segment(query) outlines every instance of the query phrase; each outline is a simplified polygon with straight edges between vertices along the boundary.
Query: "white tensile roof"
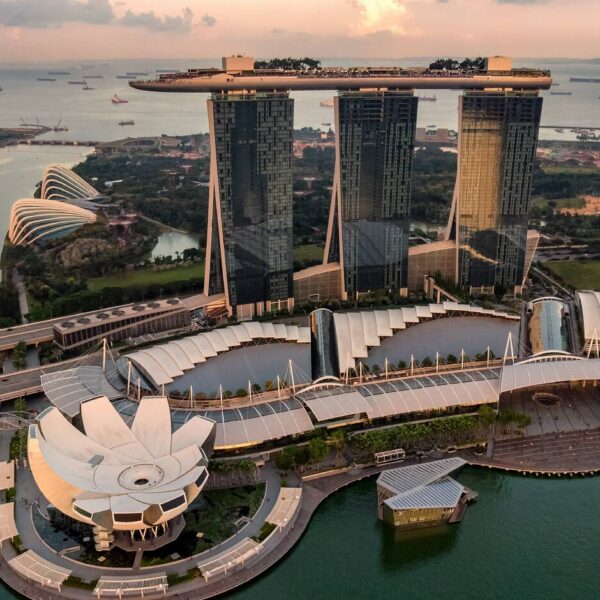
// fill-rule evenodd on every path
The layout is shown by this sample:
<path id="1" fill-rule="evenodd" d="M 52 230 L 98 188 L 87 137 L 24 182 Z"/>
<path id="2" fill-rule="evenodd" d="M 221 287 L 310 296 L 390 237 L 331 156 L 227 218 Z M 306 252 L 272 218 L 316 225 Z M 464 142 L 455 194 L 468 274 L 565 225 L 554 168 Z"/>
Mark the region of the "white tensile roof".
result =
<path id="1" fill-rule="evenodd" d="M 279 492 L 277 500 L 273 508 L 266 519 L 267 522 L 282 528 L 289 524 L 300 504 L 302 496 L 302 488 L 290 487 L 282 487 Z"/>
<path id="2" fill-rule="evenodd" d="M 304 403 L 319 422 L 362 414 L 372 419 L 395 415 L 433 410 L 443 410 L 458 406 L 474 406 L 497 403 L 500 391 L 500 374 L 498 369 L 482 369 L 453 373 L 442 373 L 391 380 L 371 381 L 359 386 L 342 386 L 326 387 L 299 393 L 296 397 Z"/>
<path id="3" fill-rule="evenodd" d="M 387 470 L 380 474 L 377 481 L 378 487 L 384 487 L 389 493 L 395 494 L 384 502 L 392 509 L 443 508 L 455 506 L 458 502 L 464 490 L 464 486 L 447 476 L 465 465 L 466 461 L 458 456 L 446 459 Z"/>
<path id="4" fill-rule="evenodd" d="M 398 331 L 404 329 L 409 325 L 418 323 L 422 320 L 430 319 L 435 315 L 454 315 L 488 316 L 512 320 L 519 320 L 520 316 L 512 315 L 507 313 L 454 302 L 442 302 L 444 303 L 399 308 L 370 310 L 344 313 L 335 312 L 333 316 L 335 325 L 336 337 L 338 352 L 340 373 L 345 373 L 348 369 L 356 367 L 357 360 L 367 358 L 369 348 L 380 346 L 382 338 L 393 336 Z"/>
<path id="5" fill-rule="evenodd" d="M 207 560 L 198 563 L 198 567 L 205 579 L 232 569 L 243 564 L 250 558 L 256 555 L 260 551 L 262 546 L 258 543 L 250 538 L 243 538 L 237 544 L 218 554 L 213 556 Z"/>
<path id="6" fill-rule="evenodd" d="M 80 405 L 84 402 L 102 395 L 111 400 L 122 397 L 122 393 L 111 385 L 101 367 L 97 366 L 82 365 L 78 367 L 41 375 L 40 379 L 44 393 L 53 404 L 69 417 L 73 417 L 80 413 Z"/>
<path id="7" fill-rule="evenodd" d="M 14 460 L 10 461 L 0 461 L 0 491 L 6 490 L 14 487 Z"/>
<path id="8" fill-rule="evenodd" d="M 175 433 L 171 434 L 171 414 L 166 397 L 144 397 L 140 403 L 131 427 L 127 425 L 107 398 L 102 396 L 81 404 L 81 417 L 85 434 L 72 426 L 57 408 L 49 408 L 38 417 L 39 425 L 31 425 L 28 447 L 29 457 L 35 480 L 43 494 L 63 512 L 85 522 L 96 522 L 99 518 L 105 527 L 107 515 L 111 516 L 115 529 L 138 528 L 163 522 L 184 511 L 205 483 L 207 459 L 202 447 L 210 438 L 215 423 L 200 416 L 192 418 Z M 119 513 L 137 513 L 139 517 L 138 521 L 118 519 Z M 150 508 L 160 509 L 151 520 L 145 512 Z"/>
<path id="9" fill-rule="evenodd" d="M 18 531 L 16 527 L 14 516 L 14 502 L 0 504 L 0 545 L 5 541 L 13 538 L 18 535 Z"/>
<path id="10" fill-rule="evenodd" d="M 186 371 L 191 369 L 222 352 L 237 348 L 241 344 L 263 339 L 278 342 L 310 343 L 310 331 L 309 327 L 248 321 L 221 329 L 212 330 L 160 345 L 150 347 L 128 354 L 127 358 L 133 362 L 156 387 L 169 384 Z"/>
<path id="11" fill-rule="evenodd" d="M 37 582 L 45 586 L 60 590 L 62 584 L 70 575 L 72 571 L 65 569 L 54 564 L 41 557 L 31 550 L 28 551 L 15 557 L 8 561 L 8 564 L 18 573 L 23 577 Z"/>
<path id="12" fill-rule="evenodd" d="M 160 593 L 164 594 L 168 588 L 167 576 L 164 571 L 145 576 L 141 575 L 133 576 L 104 576 L 99 579 L 93 593 L 98 598 L 104 597 L 139 596 L 155 593 Z"/>
<path id="13" fill-rule="evenodd" d="M 505 365 L 502 369 L 501 392 L 508 392 L 518 389 L 535 386 L 572 381 L 600 380 L 600 359 L 585 359 L 568 356 L 560 356 L 555 360 L 528 360 L 512 365 Z"/>
<path id="14" fill-rule="evenodd" d="M 600 338 L 600 293 L 592 290 L 585 290 L 581 291 L 577 291 L 576 294 L 581 310 L 585 340 L 588 341 L 594 338 Z"/>

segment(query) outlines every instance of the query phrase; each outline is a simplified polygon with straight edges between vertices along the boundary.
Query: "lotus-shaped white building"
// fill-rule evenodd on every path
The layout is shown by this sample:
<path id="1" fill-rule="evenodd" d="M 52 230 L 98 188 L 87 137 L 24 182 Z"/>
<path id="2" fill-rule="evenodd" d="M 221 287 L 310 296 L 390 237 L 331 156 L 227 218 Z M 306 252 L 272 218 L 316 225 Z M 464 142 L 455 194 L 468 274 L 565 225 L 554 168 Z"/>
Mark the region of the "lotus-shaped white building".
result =
<path id="1" fill-rule="evenodd" d="M 196 415 L 172 434 L 170 411 L 166 397 L 145 397 L 141 401 L 130 429 L 106 397 L 102 396 L 81 404 L 82 432 L 69 422 L 57 408 L 46 409 L 29 429 L 28 452 L 31 469 L 37 484 L 47 500 L 63 513 L 106 532 L 157 530 L 158 525 L 166 526 L 167 522 L 184 512 L 201 491 L 208 477 L 207 464 L 214 440 L 214 422 Z"/>

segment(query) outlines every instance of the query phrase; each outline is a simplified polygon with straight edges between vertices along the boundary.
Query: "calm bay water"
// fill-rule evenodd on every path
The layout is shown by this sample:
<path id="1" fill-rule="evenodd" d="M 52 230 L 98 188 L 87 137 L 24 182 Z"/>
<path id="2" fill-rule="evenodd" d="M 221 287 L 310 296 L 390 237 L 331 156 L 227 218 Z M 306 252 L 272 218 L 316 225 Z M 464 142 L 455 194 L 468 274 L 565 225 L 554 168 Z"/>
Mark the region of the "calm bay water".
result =
<path id="1" fill-rule="evenodd" d="M 597 566 L 597 553 L 600 536 L 600 522 L 597 509 L 600 498 L 600 478 L 570 479 L 533 479 L 467 468 L 458 475 L 460 482 L 480 493 L 477 502 L 468 509 L 464 521 L 458 525 L 397 534 L 377 521 L 375 480 L 360 482 L 332 496 L 321 505 L 300 542 L 284 560 L 255 582 L 228 596 L 232 600 L 263 600 L 267 598 L 285 598 L 289 600 L 361 599 L 394 600 L 401 598 L 424 600 L 530 600 L 534 599 L 561 600 L 597 598 L 600 587 L 600 571 Z M 0 588 L 0 600 L 15 598 L 8 590 Z"/>

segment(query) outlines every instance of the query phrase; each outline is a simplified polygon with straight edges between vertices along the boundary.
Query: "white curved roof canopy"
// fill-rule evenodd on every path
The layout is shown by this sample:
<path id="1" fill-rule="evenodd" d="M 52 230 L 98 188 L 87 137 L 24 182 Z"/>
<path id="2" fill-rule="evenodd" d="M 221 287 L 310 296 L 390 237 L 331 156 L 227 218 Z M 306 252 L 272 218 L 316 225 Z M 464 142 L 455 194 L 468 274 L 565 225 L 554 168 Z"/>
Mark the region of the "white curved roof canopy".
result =
<path id="1" fill-rule="evenodd" d="M 585 359 L 560 355 L 553 360 L 537 361 L 530 360 L 512 365 L 503 366 L 501 381 L 501 392 L 508 392 L 518 389 L 534 386 L 547 385 L 564 382 L 579 381 L 600 380 L 600 359 Z"/>
<path id="2" fill-rule="evenodd" d="M 28 454 L 35 481 L 46 498 L 64 513 L 78 520 L 110 529 L 126 530 L 146 528 L 165 522 L 183 512 L 199 493 L 207 480 L 207 459 L 203 448 L 213 445 L 214 422 L 201 416 L 189 420 L 174 436 L 171 432 L 171 414 L 166 397 L 146 397 L 141 401 L 130 429 L 106 397 L 102 396 L 81 404 L 81 417 L 85 434 L 72 426 L 56 407 L 48 409 L 39 416 L 38 423 L 29 427 Z"/>
<path id="3" fill-rule="evenodd" d="M 9 238 L 13 245 L 29 245 L 44 239 L 58 237 L 68 234 L 82 226 L 96 221 L 96 215 L 90 211 L 67 203 L 48 200 L 31 198 L 17 200 L 12 206 L 10 215 Z"/>
<path id="4" fill-rule="evenodd" d="M 242 344 L 260 340 L 266 340 L 274 342 L 283 342 L 310 343 L 310 328 L 304 327 L 256 322 L 245 322 L 238 325 L 213 330 L 137 351 L 127 355 L 128 359 L 132 361 L 155 386 L 168 385 L 186 371 L 192 369 L 219 354 L 237 348 Z"/>
<path id="5" fill-rule="evenodd" d="M 450 302 L 411 307 L 343 313 L 337 312 L 333 313 L 338 352 L 340 374 L 345 373 L 348 369 L 356 367 L 357 360 L 367 358 L 369 349 L 380 345 L 383 338 L 390 337 L 412 324 L 416 324 L 422 321 L 443 316 L 479 316 L 494 317 L 512 320 L 520 320 L 519 316 L 480 307 Z"/>
<path id="6" fill-rule="evenodd" d="M 70 169 L 58 164 L 51 164 L 45 169 L 42 181 L 41 198 L 55 200 L 65 200 L 87 198 L 93 198 L 99 195 L 98 191 Z"/>

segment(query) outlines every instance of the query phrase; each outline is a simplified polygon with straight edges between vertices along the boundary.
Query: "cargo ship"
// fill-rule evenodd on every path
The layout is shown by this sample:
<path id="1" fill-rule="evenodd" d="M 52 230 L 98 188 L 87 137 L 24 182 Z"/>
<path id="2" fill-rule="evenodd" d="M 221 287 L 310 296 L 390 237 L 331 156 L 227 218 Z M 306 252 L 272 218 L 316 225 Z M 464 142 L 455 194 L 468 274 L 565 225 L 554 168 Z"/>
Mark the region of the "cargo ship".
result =
<path id="1" fill-rule="evenodd" d="M 572 92 L 571 91 L 567 92 L 551 91 L 551 95 L 564 96 L 571 96 L 572 94 Z"/>
<path id="2" fill-rule="evenodd" d="M 121 127 L 122 126 L 134 125 L 136 123 L 132 120 L 123 120 L 125 121 L 121 121 L 118 123 Z"/>
<path id="3" fill-rule="evenodd" d="M 82 88 L 82 90 L 86 91 L 90 91 L 96 89 L 87 85 L 87 82 Z"/>
<path id="4" fill-rule="evenodd" d="M 85 74 L 84 79 L 100 79 L 104 77 L 101 75 L 86 75 Z"/>
<path id="5" fill-rule="evenodd" d="M 73 85 L 84 85 L 87 83 L 83 80 L 74 80 L 72 81 L 68 81 L 68 84 Z"/>
<path id="6" fill-rule="evenodd" d="M 44 77 L 40 77 L 36 79 L 38 80 L 36 81 L 48 82 L 52 82 L 57 80 L 54 78 Z"/>
<path id="7" fill-rule="evenodd" d="M 111 99 L 111 100 L 113 104 L 117 104 L 128 103 L 128 100 L 122 99 L 115 93 Z"/>
<path id="8" fill-rule="evenodd" d="M 69 75 L 71 74 L 70 71 L 48 71 L 48 75 Z"/>
<path id="9" fill-rule="evenodd" d="M 136 79 L 136 76 L 128 75 L 117 75 L 116 78 L 119 79 L 133 80 Z"/>
<path id="10" fill-rule="evenodd" d="M 135 77 L 140 76 L 147 76 L 150 74 L 147 72 L 126 72 L 126 76 L 131 76 Z"/>
<path id="11" fill-rule="evenodd" d="M 584 83 L 600 83 L 600 78 L 596 78 L 576 77 L 570 77 L 569 81 L 573 82 Z"/>

